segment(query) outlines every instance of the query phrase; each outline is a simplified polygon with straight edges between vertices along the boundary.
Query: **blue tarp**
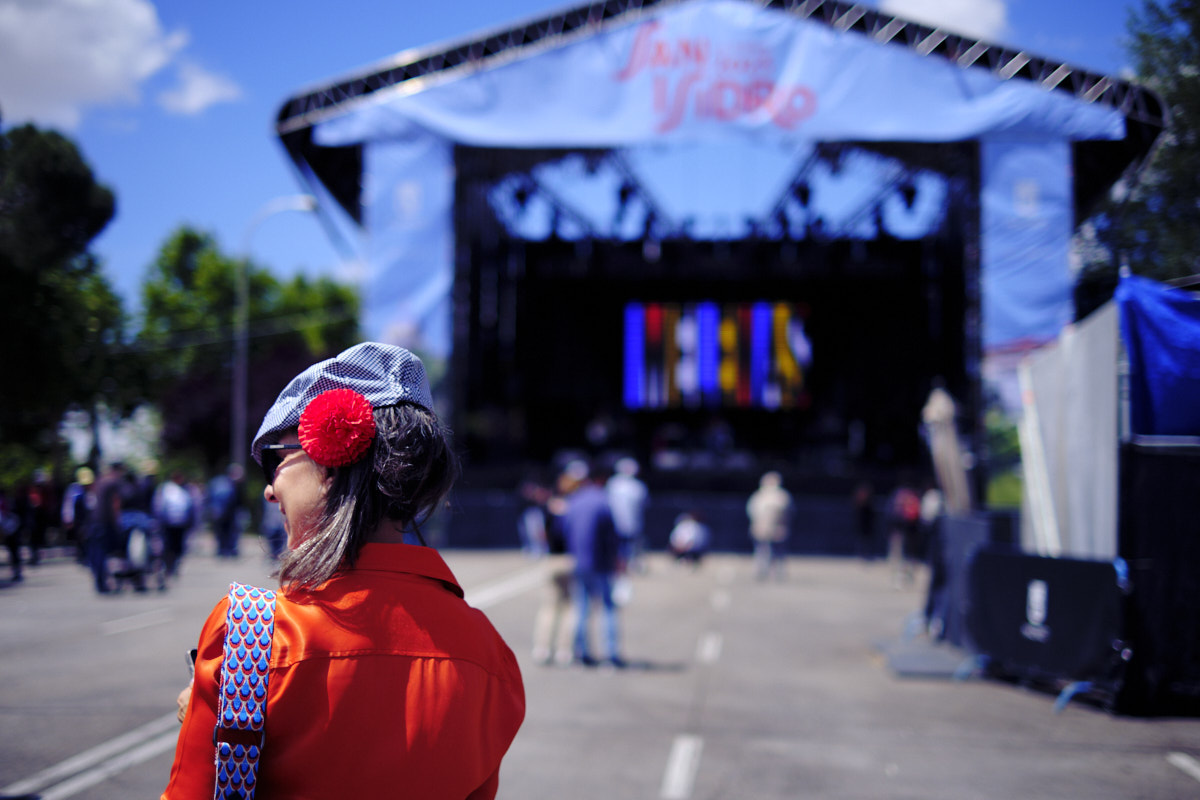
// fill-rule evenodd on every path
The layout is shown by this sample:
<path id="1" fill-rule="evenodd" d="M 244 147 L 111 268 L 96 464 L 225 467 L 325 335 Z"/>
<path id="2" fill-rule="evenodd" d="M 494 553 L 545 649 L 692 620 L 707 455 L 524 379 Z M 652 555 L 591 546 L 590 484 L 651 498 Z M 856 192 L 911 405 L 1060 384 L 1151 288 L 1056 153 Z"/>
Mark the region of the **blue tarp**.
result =
<path id="1" fill-rule="evenodd" d="M 982 334 L 985 347 L 1052 339 L 1070 316 L 1071 300 L 1067 253 L 1072 230 L 1070 141 L 1121 138 L 1126 131 L 1120 112 L 1021 80 L 999 80 L 984 68 L 967 69 L 784 12 L 737 0 L 695 0 L 649 11 L 624 24 L 612 24 L 495 66 L 430 79 L 419 87 L 377 92 L 314 126 L 314 143 L 324 146 L 364 145 L 368 280 L 365 328 L 375 337 L 406 326 L 420 329 L 424 347 L 439 357 L 449 353 L 450 288 L 453 276 L 452 215 L 447 188 L 453 179 L 448 147 L 456 143 L 495 148 L 659 148 L 699 143 L 738 142 L 749 148 L 793 146 L 820 141 L 981 141 L 981 206 Z M 400 289 L 421 299 L 415 304 L 392 305 Z M 729 192 L 715 181 L 706 191 Z"/>
<path id="2" fill-rule="evenodd" d="M 1165 285 L 1143 277 L 1130 275 L 1122 278 L 1115 295 L 1120 312 L 1121 331 L 1129 362 L 1130 423 L 1133 434 L 1160 436 L 1200 436 L 1200 301 L 1192 293 Z"/>

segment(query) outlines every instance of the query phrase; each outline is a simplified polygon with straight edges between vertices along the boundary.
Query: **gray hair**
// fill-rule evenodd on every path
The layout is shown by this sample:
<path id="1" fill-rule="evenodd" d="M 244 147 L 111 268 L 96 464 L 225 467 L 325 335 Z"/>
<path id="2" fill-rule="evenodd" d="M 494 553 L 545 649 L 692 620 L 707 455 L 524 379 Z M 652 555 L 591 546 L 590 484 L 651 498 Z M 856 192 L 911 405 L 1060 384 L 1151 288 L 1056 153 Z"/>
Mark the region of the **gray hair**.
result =
<path id="1" fill-rule="evenodd" d="M 375 409 L 376 435 L 365 457 L 350 466 L 326 469 L 330 479 L 324 511 L 312 536 L 284 555 L 277 575 L 284 590 L 310 590 L 325 582 L 340 568 L 353 566 L 365 541 L 385 519 L 394 521 L 401 530 L 414 532 L 421 539 L 420 526 L 442 503 L 459 474 L 459 461 L 450 444 L 448 432 L 431 412 L 414 404 L 405 403 Z"/>

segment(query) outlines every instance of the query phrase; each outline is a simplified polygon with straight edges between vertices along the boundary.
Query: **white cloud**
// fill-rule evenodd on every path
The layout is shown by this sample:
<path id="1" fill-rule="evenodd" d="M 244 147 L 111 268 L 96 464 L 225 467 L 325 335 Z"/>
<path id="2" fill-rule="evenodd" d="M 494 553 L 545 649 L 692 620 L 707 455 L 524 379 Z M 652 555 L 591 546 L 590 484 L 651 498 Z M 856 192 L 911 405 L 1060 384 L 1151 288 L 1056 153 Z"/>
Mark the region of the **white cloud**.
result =
<path id="1" fill-rule="evenodd" d="M 6 124 L 28 121 L 65 129 L 74 129 L 87 109 L 100 106 L 140 104 L 144 82 L 174 65 L 189 39 L 185 30 L 165 31 L 151 0 L 0 0 L 0 111 Z M 229 99 L 232 83 L 220 78 L 204 89 L 204 72 L 179 64 L 181 86 L 203 87 L 198 96 L 213 102 Z M 179 98 L 195 93 L 181 91 Z"/>
<path id="2" fill-rule="evenodd" d="M 158 103 L 169 112 L 187 115 L 194 115 L 217 103 L 238 100 L 241 96 L 240 87 L 230 79 L 207 71 L 193 62 L 185 61 L 179 65 L 177 86 L 158 95 Z"/>
<path id="3" fill-rule="evenodd" d="M 883 12 L 987 41 L 997 41 L 1002 39 L 1008 31 L 1006 0 L 880 0 L 879 7 Z"/>

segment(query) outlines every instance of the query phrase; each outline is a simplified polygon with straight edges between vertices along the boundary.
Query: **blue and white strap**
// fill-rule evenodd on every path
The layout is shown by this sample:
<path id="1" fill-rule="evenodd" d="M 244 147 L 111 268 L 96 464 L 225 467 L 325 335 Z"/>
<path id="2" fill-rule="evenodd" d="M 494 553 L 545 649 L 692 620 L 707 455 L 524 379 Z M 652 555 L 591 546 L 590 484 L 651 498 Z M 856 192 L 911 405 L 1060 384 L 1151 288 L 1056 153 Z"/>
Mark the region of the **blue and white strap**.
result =
<path id="1" fill-rule="evenodd" d="M 275 592 L 233 582 L 230 588 L 218 705 L 218 719 L 212 738 L 216 749 L 216 767 L 215 800 L 252 800 L 257 782 L 258 768 L 264 742 L 264 727 L 267 702 L 268 674 L 274 625 Z"/>

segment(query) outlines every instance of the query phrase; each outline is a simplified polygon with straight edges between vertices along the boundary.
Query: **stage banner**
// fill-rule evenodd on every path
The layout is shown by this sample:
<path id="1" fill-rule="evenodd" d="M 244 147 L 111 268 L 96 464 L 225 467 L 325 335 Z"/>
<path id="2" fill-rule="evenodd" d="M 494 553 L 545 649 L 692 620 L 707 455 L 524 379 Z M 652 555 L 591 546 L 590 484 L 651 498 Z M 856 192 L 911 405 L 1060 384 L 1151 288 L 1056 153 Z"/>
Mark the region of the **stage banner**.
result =
<path id="1" fill-rule="evenodd" d="M 1070 143 L 1062 139 L 1007 137 L 985 137 L 980 144 L 981 194 L 981 275 L 983 342 L 985 348 L 1025 341 L 1034 344 L 1052 340 L 1072 317 L 1071 284 L 1068 260 L 1074 226 Z"/>
<path id="2" fill-rule="evenodd" d="M 698 0 L 646 14 L 637 22 L 585 31 L 565 44 L 497 66 L 427 80 L 418 92 L 406 87 L 377 92 L 351 110 L 316 126 L 314 141 L 329 147 L 406 135 L 414 124 L 455 142 L 484 147 L 625 147 L 646 143 L 716 140 L 742 135 L 785 141 L 806 140 L 958 141 L 993 134 L 1050 135 L 1060 139 L 1122 138 L 1124 118 L 1108 106 L 1080 103 L 1066 93 L 1046 91 L 1029 81 L 1000 81 L 984 69 L 962 69 L 944 59 L 923 57 L 901 46 L 882 45 L 858 33 L 844 32 L 755 4 L 722 0 Z"/>
<path id="3" fill-rule="evenodd" d="M 1122 336 L 1130 364 L 1129 386 L 1131 431 L 1135 434 L 1161 436 L 1200 436 L 1200 300 L 1190 292 L 1168 286 L 1140 276 L 1130 275 L 1121 278 L 1115 296 L 1120 311 Z"/>
<path id="4" fill-rule="evenodd" d="M 366 245 L 368 255 L 363 296 L 363 327 L 373 338 L 410 348 L 425 360 L 432 380 L 437 380 L 452 350 L 453 223 L 453 161 L 451 145 L 443 139 L 414 129 L 410 135 L 394 141 L 374 143 L 364 151 L 366 184 L 363 193 L 363 212 L 368 233 Z"/>

